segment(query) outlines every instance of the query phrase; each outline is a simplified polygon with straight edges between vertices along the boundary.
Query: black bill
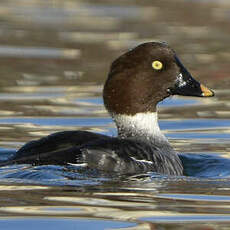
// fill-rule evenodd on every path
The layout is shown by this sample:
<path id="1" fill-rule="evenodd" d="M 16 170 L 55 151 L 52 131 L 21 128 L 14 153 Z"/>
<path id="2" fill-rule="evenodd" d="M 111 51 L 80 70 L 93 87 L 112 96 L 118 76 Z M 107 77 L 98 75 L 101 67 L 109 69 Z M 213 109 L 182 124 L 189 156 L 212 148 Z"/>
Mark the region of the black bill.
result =
<path id="1" fill-rule="evenodd" d="M 214 96 L 214 92 L 198 82 L 199 81 L 196 81 L 186 69 L 180 61 L 178 57 L 175 54 L 175 59 L 177 64 L 180 69 L 180 72 L 177 77 L 174 87 L 172 87 L 168 89 L 170 94 L 173 95 L 193 96 L 204 97 L 210 97 Z"/>

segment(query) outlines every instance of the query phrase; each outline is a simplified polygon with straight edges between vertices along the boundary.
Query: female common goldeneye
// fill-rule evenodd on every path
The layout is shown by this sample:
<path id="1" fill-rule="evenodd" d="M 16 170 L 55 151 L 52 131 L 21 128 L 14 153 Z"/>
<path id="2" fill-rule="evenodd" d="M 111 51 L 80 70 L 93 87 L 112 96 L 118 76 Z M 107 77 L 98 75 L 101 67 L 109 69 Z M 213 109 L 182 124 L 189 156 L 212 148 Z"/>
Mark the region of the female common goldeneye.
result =
<path id="1" fill-rule="evenodd" d="M 85 131 L 67 131 L 55 133 L 41 139 L 29 142 L 19 149 L 13 157 L 2 165 L 17 163 L 17 164 L 26 163 L 39 164 L 78 164 L 85 163 L 87 167 L 109 172 L 115 172 L 123 174 L 130 174 L 141 173 L 149 171 L 171 175 L 183 175 L 183 166 L 177 154 L 173 149 L 166 138 L 161 132 L 158 124 L 157 111 L 156 105 L 164 99 L 172 95 L 176 95 L 206 97 L 214 96 L 214 92 L 195 80 L 182 64 L 174 51 L 165 43 L 153 42 L 149 42 L 140 45 L 124 54 L 113 62 L 106 82 L 104 86 L 103 95 L 104 103 L 106 108 L 111 115 L 117 127 L 118 133 L 118 137 L 112 137 Z"/>

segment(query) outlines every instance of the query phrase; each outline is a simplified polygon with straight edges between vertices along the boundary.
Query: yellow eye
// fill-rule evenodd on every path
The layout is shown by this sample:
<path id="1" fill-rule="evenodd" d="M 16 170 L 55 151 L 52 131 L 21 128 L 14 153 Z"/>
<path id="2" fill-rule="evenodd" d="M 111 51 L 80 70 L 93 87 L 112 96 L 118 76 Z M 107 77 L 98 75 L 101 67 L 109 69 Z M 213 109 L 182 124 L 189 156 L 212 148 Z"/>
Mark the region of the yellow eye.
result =
<path id="1" fill-rule="evenodd" d="M 161 70 L 163 67 L 163 66 L 162 62 L 158 61 L 153 61 L 152 64 L 153 69 L 157 70 Z"/>

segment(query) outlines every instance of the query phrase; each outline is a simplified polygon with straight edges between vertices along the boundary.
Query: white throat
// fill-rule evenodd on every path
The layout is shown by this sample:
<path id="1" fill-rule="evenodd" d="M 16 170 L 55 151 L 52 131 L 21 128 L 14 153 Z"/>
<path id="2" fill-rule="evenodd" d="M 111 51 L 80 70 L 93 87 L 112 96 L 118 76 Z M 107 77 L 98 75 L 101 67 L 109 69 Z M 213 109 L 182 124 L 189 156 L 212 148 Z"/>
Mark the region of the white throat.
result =
<path id="1" fill-rule="evenodd" d="M 169 144 L 167 139 L 162 133 L 159 126 L 157 112 L 149 112 L 147 113 L 138 113 L 134 115 L 126 115 L 114 114 L 113 117 L 118 129 L 118 135 L 123 138 L 129 137 L 146 138 L 160 144 L 164 142 L 165 143 Z"/>

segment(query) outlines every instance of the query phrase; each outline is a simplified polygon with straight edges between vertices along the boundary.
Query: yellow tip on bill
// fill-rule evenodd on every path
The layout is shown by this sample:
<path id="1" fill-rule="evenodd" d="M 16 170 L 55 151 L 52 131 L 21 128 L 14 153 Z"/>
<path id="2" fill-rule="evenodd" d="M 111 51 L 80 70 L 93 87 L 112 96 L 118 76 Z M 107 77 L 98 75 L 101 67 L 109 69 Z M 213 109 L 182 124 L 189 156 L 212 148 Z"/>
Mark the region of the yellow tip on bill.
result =
<path id="1" fill-rule="evenodd" d="M 214 92 L 203 85 L 201 83 L 200 87 L 202 92 L 202 96 L 205 97 L 209 97 L 214 96 Z"/>

